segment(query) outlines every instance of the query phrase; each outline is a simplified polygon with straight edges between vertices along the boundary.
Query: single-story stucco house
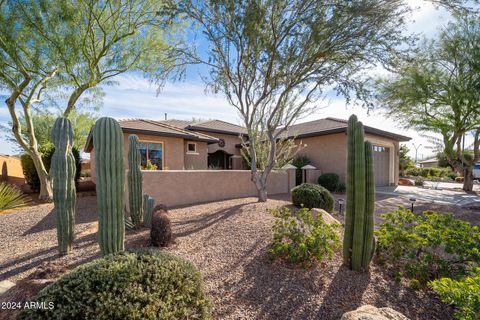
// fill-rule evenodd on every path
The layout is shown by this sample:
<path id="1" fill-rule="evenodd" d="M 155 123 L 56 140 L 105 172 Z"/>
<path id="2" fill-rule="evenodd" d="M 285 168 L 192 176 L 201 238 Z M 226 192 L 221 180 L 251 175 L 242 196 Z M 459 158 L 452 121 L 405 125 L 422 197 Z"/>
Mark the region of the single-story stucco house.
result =
<path id="1" fill-rule="evenodd" d="M 418 162 L 419 166 L 419 167 L 424 168 L 433 168 L 438 167 L 438 159 L 436 158 L 432 158 L 424 160 Z"/>
<path id="2" fill-rule="evenodd" d="M 148 160 L 157 166 L 158 170 L 204 170 L 209 169 L 240 170 L 245 168 L 241 153 L 241 135 L 246 135 L 246 129 L 240 126 L 220 120 L 211 120 L 200 122 L 196 122 L 180 120 L 166 120 L 158 121 L 142 119 L 119 120 L 121 127 L 124 133 L 125 149 L 125 164 L 127 168 L 128 135 L 134 134 L 138 136 L 141 143 L 142 166 L 145 166 Z M 286 135 L 307 146 L 299 152 L 311 159 L 311 164 L 324 173 L 330 172 L 337 173 L 344 182 L 346 174 L 346 165 L 347 121 L 334 118 L 327 118 L 298 124 L 290 127 Z M 408 137 L 371 127 L 365 126 L 366 139 L 374 143 L 374 155 L 376 186 L 394 185 L 398 183 L 399 142 L 411 140 Z M 90 153 L 93 168 L 95 155 L 93 145 L 93 140 L 90 133 L 84 151 Z"/>

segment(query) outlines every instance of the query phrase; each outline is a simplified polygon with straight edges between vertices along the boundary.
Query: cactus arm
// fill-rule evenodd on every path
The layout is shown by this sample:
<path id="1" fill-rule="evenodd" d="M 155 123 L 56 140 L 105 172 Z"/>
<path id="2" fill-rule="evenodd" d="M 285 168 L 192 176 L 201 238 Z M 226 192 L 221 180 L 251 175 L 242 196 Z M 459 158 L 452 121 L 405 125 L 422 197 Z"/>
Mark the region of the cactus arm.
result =
<path id="1" fill-rule="evenodd" d="M 146 194 L 143 195 L 144 214 L 145 216 L 144 221 L 144 225 L 147 227 L 151 227 L 152 216 L 154 207 L 155 205 L 155 199 Z"/>
<path id="2" fill-rule="evenodd" d="M 373 148 L 371 142 L 365 141 L 365 171 L 366 181 L 365 204 L 365 220 L 364 237 L 363 246 L 362 269 L 367 270 L 370 262 L 373 256 L 374 248 L 374 212 L 375 190 L 374 168 L 373 159 Z"/>
<path id="3" fill-rule="evenodd" d="M 123 133 L 118 123 L 112 118 L 105 117 L 97 120 L 94 127 L 93 137 L 94 147 L 96 154 L 95 160 L 97 180 L 96 186 L 97 194 L 97 204 L 99 215 L 99 240 L 102 256 L 124 250 L 125 223 L 123 210 L 124 174 L 123 149 Z"/>
<path id="4" fill-rule="evenodd" d="M 363 125 L 359 122 L 357 125 L 355 132 L 355 175 L 354 173 L 355 180 L 355 202 L 353 234 L 352 253 L 352 269 L 355 271 L 362 271 L 363 244 L 364 236 L 364 231 L 365 217 L 364 213 L 365 207 L 365 155 L 364 140 Z"/>
<path id="5" fill-rule="evenodd" d="M 142 187 L 142 175 L 140 166 L 141 164 L 141 157 L 138 144 L 138 137 L 135 135 L 130 135 L 128 139 L 129 143 L 128 158 L 129 167 L 128 172 L 128 181 L 129 203 L 129 207 L 131 220 L 137 229 L 139 227 L 143 224 Z"/>
<path id="6" fill-rule="evenodd" d="M 75 159 L 72 153 L 73 137 L 73 130 L 70 121 L 64 117 L 58 117 L 55 122 L 52 131 L 52 140 L 55 146 L 55 150 L 52 156 L 51 168 L 50 172 L 52 176 L 53 188 L 53 196 L 57 226 L 57 237 L 60 254 L 69 254 L 72 250 L 74 235 L 76 194 L 75 185 L 75 174 L 76 168 L 75 163 Z"/>
<path id="7" fill-rule="evenodd" d="M 355 170 L 355 129 L 357 121 L 357 117 L 353 115 L 348 119 L 347 136 L 347 164 L 346 187 L 346 195 L 347 197 L 345 215 L 345 228 L 343 246 L 343 262 L 347 267 L 351 268 L 351 254 L 353 238 L 353 223 L 354 215 L 355 193 L 355 188 L 354 184 L 355 180 L 354 174 Z"/>

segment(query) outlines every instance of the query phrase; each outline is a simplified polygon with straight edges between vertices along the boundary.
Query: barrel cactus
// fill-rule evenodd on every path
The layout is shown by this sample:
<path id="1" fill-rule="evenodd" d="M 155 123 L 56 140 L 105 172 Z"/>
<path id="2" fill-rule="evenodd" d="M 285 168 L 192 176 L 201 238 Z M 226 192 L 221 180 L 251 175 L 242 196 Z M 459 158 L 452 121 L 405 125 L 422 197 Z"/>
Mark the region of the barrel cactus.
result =
<path id="1" fill-rule="evenodd" d="M 125 227 L 124 214 L 124 166 L 123 157 L 124 147 L 122 131 L 117 121 L 108 117 L 103 117 L 96 121 L 93 132 L 93 142 L 95 154 L 96 186 L 97 200 L 97 204 L 99 215 L 99 242 L 102 254 L 103 255 L 119 252 L 124 250 Z"/>
<path id="2" fill-rule="evenodd" d="M 135 227 L 135 228 L 139 228 L 143 224 L 142 185 L 141 158 L 139 147 L 139 141 L 137 135 L 130 135 L 128 139 L 129 142 L 128 159 L 129 168 L 128 173 L 128 181 L 129 203 L 129 207 L 131 220 Z"/>
<path id="3" fill-rule="evenodd" d="M 143 200 L 144 220 L 144 225 L 147 227 L 151 227 L 151 224 L 153 211 L 155 204 L 155 200 L 147 194 L 143 194 Z"/>
<path id="4" fill-rule="evenodd" d="M 374 230 L 374 198 L 375 188 L 373 162 L 373 149 L 371 143 L 364 141 L 364 131 L 362 123 L 358 121 L 356 116 L 352 115 L 349 119 L 347 133 L 348 138 L 347 146 L 348 150 L 347 163 L 347 179 L 346 188 L 347 198 L 345 220 L 345 229 L 343 245 L 343 263 L 353 270 L 358 271 L 367 271 L 375 248 L 373 232 Z"/>
<path id="5" fill-rule="evenodd" d="M 53 197 L 56 219 L 58 244 L 60 253 L 65 254 L 71 253 L 74 236 L 75 214 L 76 194 L 75 181 L 76 163 L 72 152 L 73 138 L 73 130 L 70 121 L 64 117 L 56 118 L 52 131 L 52 140 L 55 146 L 55 150 L 51 159 L 51 166 L 50 171 L 53 184 Z"/>

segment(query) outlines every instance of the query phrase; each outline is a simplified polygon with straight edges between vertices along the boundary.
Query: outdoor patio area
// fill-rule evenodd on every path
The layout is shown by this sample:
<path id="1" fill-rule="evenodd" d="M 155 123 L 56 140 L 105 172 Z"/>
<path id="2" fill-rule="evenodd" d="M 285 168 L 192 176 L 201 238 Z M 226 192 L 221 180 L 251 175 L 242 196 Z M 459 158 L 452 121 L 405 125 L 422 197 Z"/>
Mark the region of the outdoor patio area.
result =
<path id="1" fill-rule="evenodd" d="M 174 243 L 167 249 L 193 262 L 200 270 L 204 278 L 206 289 L 213 301 L 215 319 L 238 319 L 242 318 L 269 319 L 287 318 L 304 319 L 339 319 L 344 312 L 365 304 L 393 307 L 411 319 L 451 319 L 452 311 L 429 291 L 412 291 L 404 281 L 398 282 L 374 263 L 369 274 L 358 274 L 341 266 L 341 257 L 338 251 L 333 260 L 309 269 L 293 267 L 282 262 L 270 262 L 266 252 L 271 241 L 271 223 L 273 219 L 266 209 L 289 205 L 289 195 L 273 196 L 267 203 L 258 203 L 254 197 L 214 202 L 169 210 L 174 236 Z M 57 255 L 55 220 L 51 203 L 0 216 L 3 231 L 0 237 L 0 280 L 16 281 L 23 290 L 12 293 L 18 295 L 30 295 L 69 269 L 100 256 L 96 234 L 97 228 L 96 201 L 94 197 L 78 198 L 77 208 L 76 235 L 73 254 L 63 257 Z M 377 195 L 376 207 L 377 223 L 379 214 L 394 209 L 400 204 L 409 206 L 408 199 L 390 195 Z M 478 213 L 444 205 L 431 206 L 419 200 L 414 210 L 432 209 L 445 212 L 454 208 L 460 218 L 479 224 Z M 149 246 L 149 229 L 126 232 L 126 248 Z M 0 319 L 8 319 L 7 313 L 2 313 Z M 339 220 L 343 219 L 341 215 L 335 215 Z M 5 300 L 9 293 L 0 297 Z"/>

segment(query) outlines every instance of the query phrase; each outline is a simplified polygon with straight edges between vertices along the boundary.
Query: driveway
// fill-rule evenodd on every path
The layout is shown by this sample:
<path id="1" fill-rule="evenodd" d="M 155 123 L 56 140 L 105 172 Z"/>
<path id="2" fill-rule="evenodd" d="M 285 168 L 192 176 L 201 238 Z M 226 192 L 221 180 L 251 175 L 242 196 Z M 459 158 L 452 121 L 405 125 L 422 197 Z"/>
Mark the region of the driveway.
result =
<path id="1" fill-rule="evenodd" d="M 421 201 L 425 201 L 433 203 L 462 206 L 480 206 L 480 196 L 473 193 L 466 193 L 462 191 L 452 190 L 455 189 L 453 185 L 458 185 L 461 189 L 461 184 L 447 183 L 437 185 L 438 189 L 432 189 L 409 186 L 385 187 L 377 187 L 376 192 L 380 194 L 399 196 L 406 198 L 411 198 L 413 197 Z M 449 188 L 444 188 L 443 185 L 448 185 Z M 474 186 L 478 189 L 478 185 Z"/>

